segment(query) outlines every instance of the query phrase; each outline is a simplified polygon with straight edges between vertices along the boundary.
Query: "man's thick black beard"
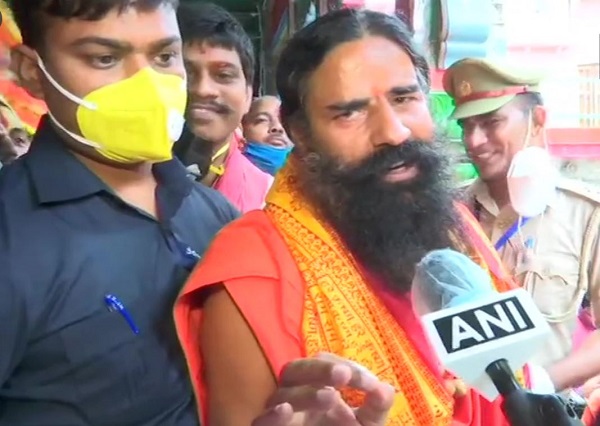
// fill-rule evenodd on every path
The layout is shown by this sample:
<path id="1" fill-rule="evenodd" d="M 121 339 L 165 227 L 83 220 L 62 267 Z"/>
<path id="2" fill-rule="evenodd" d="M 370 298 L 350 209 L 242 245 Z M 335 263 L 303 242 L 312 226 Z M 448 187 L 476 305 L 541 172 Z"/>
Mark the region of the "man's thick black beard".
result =
<path id="1" fill-rule="evenodd" d="M 298 180 L 302 192 L 325 220 L 329 223 L 346 245 L 352 255 L 366 271 L 380 279 L 389 290 L 403 294 L 410 290 L 416 264 L 431 250 L 454 247 L 450 231 L 456 231 L 461 225 L 453 203 L 455 199 L 449 162 L 450 157 L 444 147 L 448 144 L 439 140 L 429 141 L 408 141 L 399 146 L 389 146 L 380 150 L 373 156 L 352 167 L 345 166 L 326 154 L 313 151 L 299 158 L 300 168 Z M 418 169 L 418 176 L 409 182 L 389 183 L 384 178 L 389 168 L 402 161 L 408 167 L 413 166 Z"/>

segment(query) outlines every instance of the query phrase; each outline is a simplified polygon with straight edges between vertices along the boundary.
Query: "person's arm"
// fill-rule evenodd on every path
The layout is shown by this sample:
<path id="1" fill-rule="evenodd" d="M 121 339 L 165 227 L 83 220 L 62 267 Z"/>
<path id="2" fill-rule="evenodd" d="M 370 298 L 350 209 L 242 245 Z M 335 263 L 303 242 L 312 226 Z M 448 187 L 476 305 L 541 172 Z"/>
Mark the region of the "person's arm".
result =
<path id="1" fill-rule="evenodd" d="M 295 360 L 286 365 L 277 380 L 247 323 L 226 290 L 221 286 L 216 286 L 207 297 L 203 311 L 203 321 L 201 329 L 201 348 L 204 364 L 204 376 L 208 398 L 208 424 L 212 426 L 308 426 L 383 426 L 394 400 L 395 391 L 393 387 L 380 381 L 367 369 L 351 361 L 343 359 L 331 354 L 320 354 L 314 358 Z M 365 400 L 363 405 L 354 409 L 345 404 L 337 390 L 344 387 L 354 388 L 365 393 Z"/>
<path id="2" fill-rule="evenodd" d="M 277 388 L 276 379 L 259 345 L 244 318 L 223 286 L 215 286 L 207 297 L 203 310 L 203 321 L 201 329 L 201 348 L 204 364 L 205 380 L 208 397 L 208 423 L 212 426 L 231 426 L 248 425 L 264 411 L 268 400 Z"/>
<path id="3" fill-rule="evenodd" d="M 548 372 L 557 390 L 563 390 L 568 388 L 580 386 L 590 379 L 600 374 L 600 331 L 596 330 L 588 336 L 579 349 L 573 352 L 569 356 L 549 367 Z M 589 284 L 589 290 L 590 304 L 593 318 L 596 326 L 600 325 L 600 249 L 599 232 L 596 232 L 596 236 L 592 248 L 588 270 L 590 279 Z"/>
<path id="4" fill-rule="evenodd" d="M 589 379 L 600 374 L 600 331 L 594 331 L 579 349 L 573 352 L 566 357 L 547 368 L 547 370 L 557 391 L 580 386 Z"/>

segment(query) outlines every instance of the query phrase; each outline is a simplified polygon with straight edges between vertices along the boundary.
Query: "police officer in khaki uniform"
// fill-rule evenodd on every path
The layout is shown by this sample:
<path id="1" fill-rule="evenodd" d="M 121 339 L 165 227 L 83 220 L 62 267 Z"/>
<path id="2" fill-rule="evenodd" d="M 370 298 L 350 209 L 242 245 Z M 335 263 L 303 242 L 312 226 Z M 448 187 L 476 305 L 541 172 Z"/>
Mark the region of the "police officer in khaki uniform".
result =
<path id="1" fill-rule="evenodd" d="M 462 127 L 464 141 L 468 154 L 479 171 L 479 178 L 465 189 L 466 199 L 491 241 L 495 244 L 504 262 L 519 283 L 531 293 L 537 305 L 551 325 L 554 335 L 532 361 L 546 367 L 571 353 L 572 337 L 582 299 L 588 291 L 596 323 L 600 325 L 600 256 L 598 239 L 600 224 L 600 192 L 582 182 L 559 178 L 556 189 L 542 214 L 528 219 L 516 213 L 511 203 L 507 177 L 514 156 L 526 146 L 545 146 L 545 126 L 547 117 L 539 91 L 541 76 L 530 70 L 479 59 L 464 59 L 455 63 L 446 71 L 443 82 L 445 91 L 456 101 L 453 116 Z"/>

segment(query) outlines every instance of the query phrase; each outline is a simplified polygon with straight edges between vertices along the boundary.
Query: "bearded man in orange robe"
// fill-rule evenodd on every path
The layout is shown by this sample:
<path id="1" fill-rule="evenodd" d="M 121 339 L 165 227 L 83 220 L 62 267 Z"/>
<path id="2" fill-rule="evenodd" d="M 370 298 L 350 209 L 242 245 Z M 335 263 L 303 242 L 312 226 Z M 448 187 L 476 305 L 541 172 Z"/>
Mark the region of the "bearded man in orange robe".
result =
<path id="1" fill-rule="evenodd" d="M 292 359 L 316 357 L 324 351 L 364 366 L 381 381 L 392 385 L 394 397 L 386 420 L 368 418 L 365 410 L 353 411 L 350 407 L 373 406 L 377 397 L 364 382 L 360 391 L 346 387 L 335 389 L 317 382 L 304 388 L 305 400 L 341 398 L 336 412 L 318 413 L 298 402 L 289 425 L 402 426 L 507 426 L 498 403 L 489 403 L 472 391 L 468 391 L 440 366 L 411 307 L 410 292 L 415 264 L 430 250 L 450 247 L 467 254 L 489 272 L 499 292 L 512 288 L 512 283 L 473 217 L 454 200 L 445 141 L 437 137 L 428 105 L 429 71 L 425 59 L 415 51 L 410 32 L 400 19 L 371 11 L 342 10 L 328 14 L 296 33 L 281 55 L 277 73 L 277 86 L 281 101 L 281 119 L 296 146 L 286 166 L 278 173 L 264 211 L 251 212 L 222 230 L 190 278 L 175 307 L 175 320 L 206 424 L 224 426 L 250 425 L 272 403 L 271 395 L 277 391 L 279 374 Z M 526 373 L 517 374 L 525 384 Z"/>

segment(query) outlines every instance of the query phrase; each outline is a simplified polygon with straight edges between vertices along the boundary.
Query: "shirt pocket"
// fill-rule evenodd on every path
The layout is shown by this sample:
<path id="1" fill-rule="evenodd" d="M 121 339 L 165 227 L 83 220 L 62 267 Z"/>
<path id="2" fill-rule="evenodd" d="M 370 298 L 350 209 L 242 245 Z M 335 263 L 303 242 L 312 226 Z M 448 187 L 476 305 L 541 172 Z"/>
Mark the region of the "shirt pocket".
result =
<path id="1" fill-rule="evenodd" d="M 136 334 L 129 323 L 119 311 L 102 310 L 61 331 L 62 344 L 70 367 L 69 378 L 77 392 L 69 397 L 77 403 L 78 409 L 88 417 L 96 419 L 95 425 L 133 425 L 150 424 L 150 419 L 161 418 L 175 407 L 185 404 L 192 394 L 186 374 L 185 362 L 170 339 L 175 337 L 169 309 L 163 313 L 145 296 L 132 301 L 124 299 L 123 303 L 140 334 Z"/>
<path id="2" fill-rule="evenodd" d="M 579 266 L 577 262 L 538 256 L 533 256 L 516 267 L 515 272 L 516 277 L 530 293 L 539 310 L 549 322 L 559 323 L 576 316 L 586 288 L 578 288 L 579 278 Z"/>
<path id="3" fill-rule="evenodd" d="M 110 407 L 116 409 L 148 385 L 148 375 L 143 357 L 148 338 L 148 323 L 142 315 L 142 300 L 125 305 L 140 334 L 136 334 L 129 323 L 119 311 L 103 310 L 70 325 L 60 332 L 61 341 L 69 367 L 69 377 L 73 385 L 77 390 L 77 399 L 88 414 L 100 415 L 102 404 L 110 403 Z"/>
<path id="4" fill-rule="evenodd" d="M 70 325 L 61 331 L 60 334 L 63 345 L 68 361 L 75 366 L 88 363 L 96 358 L 110 353 L 120 347 L 125 345 L 140 337 L 134 333 L 131 327 L 122 314 L 118 311 L 109 311 L 108 308 L 105 312 L 101 312 Z"/>

